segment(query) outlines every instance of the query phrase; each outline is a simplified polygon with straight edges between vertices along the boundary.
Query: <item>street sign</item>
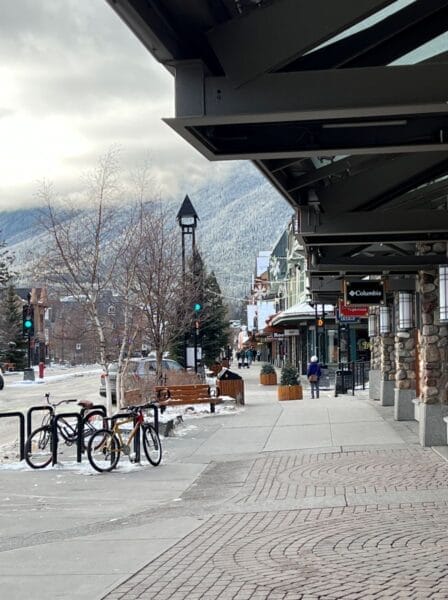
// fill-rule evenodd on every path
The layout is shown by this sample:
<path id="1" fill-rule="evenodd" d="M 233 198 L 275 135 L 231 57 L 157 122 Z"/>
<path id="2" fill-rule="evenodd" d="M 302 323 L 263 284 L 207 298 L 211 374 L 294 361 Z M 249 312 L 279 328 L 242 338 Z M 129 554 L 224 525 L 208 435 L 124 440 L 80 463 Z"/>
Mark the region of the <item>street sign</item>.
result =
<path id="1" fill-rule="evenodd" d="M 339 304 L 339 313 L 340 317 L 353 317 L 357 318 L 364 317 L 368 317 L 368 306 L 348 306 L 341 301 L 340 299 Z"/>
<path id="2" fill-rule="evenodd" d="M 384 283 L 381 281 L 365 281 L 351 282 L 345 281 L 345 298 L 344 300 L 346 305 L 350 305 L 354 304 L 359 305 L 378 305 L 384 303 Z"/>
<path id="3" fill-rule="evenodd" d="M 337 320 L 341 323 L 360 323 L 360 319 L 358 317 L 352 316 L 345 316 L 339 313 L 338 314 Z"/>

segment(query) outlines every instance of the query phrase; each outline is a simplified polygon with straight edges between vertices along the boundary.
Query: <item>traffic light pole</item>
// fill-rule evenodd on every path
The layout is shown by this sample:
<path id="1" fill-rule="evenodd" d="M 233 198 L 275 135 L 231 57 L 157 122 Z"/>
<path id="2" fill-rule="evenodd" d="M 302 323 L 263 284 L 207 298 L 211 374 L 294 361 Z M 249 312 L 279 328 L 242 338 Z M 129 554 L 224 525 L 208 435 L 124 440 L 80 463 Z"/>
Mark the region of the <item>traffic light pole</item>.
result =
<path id="1" fill-rule="evenodd" d="M 28 343 L 27 345 L 28 361 L 27 360 L 28 366 L 24 371 L 24 381 L 34 381 L 35 379 L 34 369 L 31 366 L 31 341 L 32 333 L 34 336 L 34 315 L 33 308 L 31 304 L 31 295 L 29 292 L 27 297 L 28 303 L 26 307 L 24 307 L 23 320 L 23 324 L 24 334 L 26 335 Z"/>

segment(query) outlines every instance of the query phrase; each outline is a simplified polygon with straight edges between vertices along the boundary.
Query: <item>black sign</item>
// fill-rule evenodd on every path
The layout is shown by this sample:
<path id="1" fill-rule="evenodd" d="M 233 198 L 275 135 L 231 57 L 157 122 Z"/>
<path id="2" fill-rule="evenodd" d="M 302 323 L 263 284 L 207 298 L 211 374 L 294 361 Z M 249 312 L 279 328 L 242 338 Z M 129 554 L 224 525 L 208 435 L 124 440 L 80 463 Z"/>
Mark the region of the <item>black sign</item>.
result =
<path id="1" fill-rule="evenodd" d="M 345 282 L 345 304 L 350 305 L 350 304 L 363 305 L 376 305 L 384 303 L 384 283 L 381 281 L 360 281 L 358 282 Z"/>

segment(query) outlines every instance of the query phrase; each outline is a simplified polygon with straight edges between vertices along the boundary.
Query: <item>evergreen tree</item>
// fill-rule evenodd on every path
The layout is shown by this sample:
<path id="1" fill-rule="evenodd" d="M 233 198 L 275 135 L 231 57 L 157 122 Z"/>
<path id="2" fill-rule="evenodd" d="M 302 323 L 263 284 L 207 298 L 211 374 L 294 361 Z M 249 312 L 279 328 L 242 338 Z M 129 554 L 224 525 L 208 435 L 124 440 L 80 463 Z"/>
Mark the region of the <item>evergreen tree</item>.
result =
<path id="1" fill-rule="evenodd" d="M 202 344 L 204 359 L 207 364 L 213 363 L 215 359 L 219 357 L 222 349 L 227 346 L 229 334 L 229 325 L 227 317 L 227 308 L 223 301 L 220 287 L 214 273 L 213 272 L 205 278 L 204 287 L 203 322 L 201 327 L 202 339 Z"/>
<path id="2" fill-rule="evenodd" d="M 23 336 L 22 327 L 22 304 L 16 293 L 13 285 L 9 285 L 1 294 L 1 332 L 0 359 L 4 362 L 14 363 L 17 370 L 23 370 L 26 366 L 26 340 Z"/>

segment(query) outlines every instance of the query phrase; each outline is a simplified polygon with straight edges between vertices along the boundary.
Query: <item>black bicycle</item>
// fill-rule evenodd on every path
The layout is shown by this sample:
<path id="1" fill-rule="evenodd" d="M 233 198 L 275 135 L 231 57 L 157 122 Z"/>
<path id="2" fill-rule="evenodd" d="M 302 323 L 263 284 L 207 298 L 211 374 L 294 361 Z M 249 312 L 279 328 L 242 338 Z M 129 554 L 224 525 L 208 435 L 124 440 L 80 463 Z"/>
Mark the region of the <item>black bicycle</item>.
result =
<path id="1" fill-rule="evenodd" d="M 83 450 L 87 449 L 89 439 L 96 433 L 104 427 L 105 419 L 103 412 L 99 409 L 88 410 L 94 405 L 90 402 L 74 399 L 62 400 L 58 402 L 50 402 L 50 394 L 45 394 L 47 403 L 52 409 L 44 417 L 40 426 L 31 433 L 25 444 L 25 459 L 28 465 L 35 469 L 45 468 L 52 462 L 53 440 L 53 428 L 56 417 L 58 417 L 56 423 L 58 443 L 63 443 L 67 446 L 77 445 L 78 436 L 78 420 L 56 414 L 56 408 L 64 404 L 71 404 L 75 403 L 87 411 L 83 416 L 81 421 L 82 431 L 81 435 L 82 439 Z M 97 444 L 101 440 L 97 438 Z"/>

